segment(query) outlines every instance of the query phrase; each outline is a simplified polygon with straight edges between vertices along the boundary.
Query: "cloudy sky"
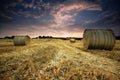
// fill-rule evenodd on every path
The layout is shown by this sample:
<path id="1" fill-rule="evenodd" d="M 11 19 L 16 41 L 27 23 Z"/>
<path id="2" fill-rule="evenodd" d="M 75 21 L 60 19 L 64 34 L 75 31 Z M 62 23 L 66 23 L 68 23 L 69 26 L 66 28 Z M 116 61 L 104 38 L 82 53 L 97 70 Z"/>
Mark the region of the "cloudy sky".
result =
<path id="1" fill-rule="evenodd" d="M 48 36 L 60 36 L 64 37 L 68 36 L 75 37 L 82 37 L 84 30 L 88 28 L 93 29 L 93 28 L 98 29 L 104 29 L 108 28 L 113 30 L 115 34 L 116 35 L 120 35 L 120 0 L 0 0 L 0 37 L 15 35 L 28 35 L 32 37 L 47 35 Z"/>

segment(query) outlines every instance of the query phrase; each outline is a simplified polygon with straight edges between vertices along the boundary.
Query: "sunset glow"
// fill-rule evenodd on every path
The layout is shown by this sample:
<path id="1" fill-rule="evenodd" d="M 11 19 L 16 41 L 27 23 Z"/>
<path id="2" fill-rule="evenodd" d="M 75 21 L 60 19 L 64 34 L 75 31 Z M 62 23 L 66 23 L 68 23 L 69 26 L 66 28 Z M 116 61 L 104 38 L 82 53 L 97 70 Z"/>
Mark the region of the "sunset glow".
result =
<path id="1" fill-rule="evenodd" d="M 115 34 L 116 35 L 120 35 L 120 17 L 119 13 L 120 13 L 119 5 L 120 1 L 118 0 L 96 0 L 92 1 L 88 0 L 8 0 L 1 0 L 0 5 L 0 37 L 16 35 L 26 35 L 26 34 L 32 37 L 42 36 L 44 35 L 48 36 L 63 37 L 80 37 L 84 36 L 82 35 L 85 29 L 90 28 L 88 29 L 97 28 L 104 29 L 108 28 L 113 30 Z"/>

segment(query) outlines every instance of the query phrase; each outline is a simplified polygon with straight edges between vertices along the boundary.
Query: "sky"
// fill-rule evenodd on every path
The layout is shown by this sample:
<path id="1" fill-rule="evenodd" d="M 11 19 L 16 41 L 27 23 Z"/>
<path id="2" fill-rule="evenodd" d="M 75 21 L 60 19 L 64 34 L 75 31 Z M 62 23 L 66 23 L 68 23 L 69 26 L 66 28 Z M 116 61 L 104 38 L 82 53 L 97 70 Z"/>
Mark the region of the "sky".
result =
<path id="1" fill-rule="evenodd" d="M 64 37 L 82 37 L 85 29 L 112 29 L 117 37 L 118 36 L 120 35 L 120 0 L 0 0 L 0 37 L 16 35 L 29 35 L 30 37 L 45 36 Z"/>

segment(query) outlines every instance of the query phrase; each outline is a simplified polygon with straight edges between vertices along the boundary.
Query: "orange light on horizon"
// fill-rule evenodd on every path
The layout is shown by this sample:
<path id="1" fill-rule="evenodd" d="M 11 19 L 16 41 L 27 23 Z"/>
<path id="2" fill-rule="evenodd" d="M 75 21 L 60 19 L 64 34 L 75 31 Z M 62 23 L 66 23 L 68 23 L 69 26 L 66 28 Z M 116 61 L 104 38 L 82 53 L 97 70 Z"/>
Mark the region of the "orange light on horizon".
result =
<path id="1" fill-rule="evenodd" d="M 70 35 L 69 33 L 68 33 L 66 33 L 62 36 L 66 38 L 71 36 Z"/>

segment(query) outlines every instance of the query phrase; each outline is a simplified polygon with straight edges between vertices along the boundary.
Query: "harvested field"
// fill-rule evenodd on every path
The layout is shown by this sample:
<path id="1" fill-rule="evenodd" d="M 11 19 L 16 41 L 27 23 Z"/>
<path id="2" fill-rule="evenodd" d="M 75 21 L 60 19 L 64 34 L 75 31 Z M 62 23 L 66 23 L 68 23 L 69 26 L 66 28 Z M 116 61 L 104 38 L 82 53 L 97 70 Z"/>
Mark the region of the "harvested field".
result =
<path id="1" fill-rule="evenodd" d="M 75 43 L 71 43 L 69 40 L 51 39 L 33 39 L 31 40 L 31 44 L 27 46 L 14 46 L 12 42 L 12 40 L 7 40 L 1 39 L 0 42 L 0 80 L 120 80 L 120 41 L 118 40 L 117 39 L 115 47 L 112 51 L 102 50 L 84 50 L 83 48 L 83 44 L 82 40 L 76 40 L 76 42 Z"/>

